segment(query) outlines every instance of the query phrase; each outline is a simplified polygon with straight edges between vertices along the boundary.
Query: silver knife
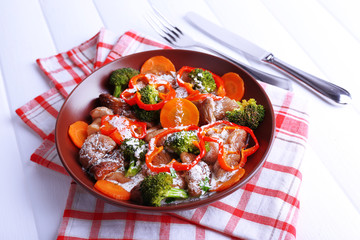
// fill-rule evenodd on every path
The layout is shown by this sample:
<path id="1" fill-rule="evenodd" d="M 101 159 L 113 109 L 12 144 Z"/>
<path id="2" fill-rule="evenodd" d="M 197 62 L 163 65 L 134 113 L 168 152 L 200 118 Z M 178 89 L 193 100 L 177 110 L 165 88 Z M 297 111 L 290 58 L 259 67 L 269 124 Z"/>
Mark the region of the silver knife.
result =
<path id="1" fill-rule="evenodd" d="M 291 83 L 289 79 L 278 76 L 273 75 L 266 72 L 261 71 L 255 68 L 249 66 L 242 63 L 230 56 L 218 51 L 217 50 L 206 45 L 202 43 L 197 43 L 196 46 L 212 52 L 226 59 L 239 66 L 249 73 L 255 78 L 266 83 L 268 83 L 284 89 L 287 90 L 292 91 L 292 87 Z"/>
<path id="2" fill-rule="evenodd" d="M 155 15 L 145 17 L 146 20 L 150 25 L 160 36 L 173 46 L 182 48 L 197 47 L 209 51 L 226 59 L 239 66 L 252 75 L 258 80 L 280 87 L 287 90 L 292 90 L 292 85 L 290 79 L 268 73 L 247 65 L 230 56 L 219 51 L 215 48 L 202 43 L 196 41 L 189 36 L 185 34 L 177 27 L 172 24 L 169 20 L 165 18 L 157 8 L 156 9 L 150 0 L 149 3 Z M 159 28 L 159 23 L 161 27 L 165 27 L 167 31 L 164 30 L 164 28 Z"/>
<path id="3" fill-rule="evenodd" d="M 340 104 L 347 104 L 351 102 L 351 96 L 348 91 L 336 85 L 321 79 L 294 67 L 274 57 L 272 53 L 266 51 L 247 40 L 213 23 L 193 12 L 188 12 L 185 17 L 191 24 L 212 38 L 223 44 L 230 49 L 236 52 L 240 51 L 241 52 L 253 56 L 259 60 L 270 64 L 285 72 L 309 87 L 316 93 L 333 103 Z"/>

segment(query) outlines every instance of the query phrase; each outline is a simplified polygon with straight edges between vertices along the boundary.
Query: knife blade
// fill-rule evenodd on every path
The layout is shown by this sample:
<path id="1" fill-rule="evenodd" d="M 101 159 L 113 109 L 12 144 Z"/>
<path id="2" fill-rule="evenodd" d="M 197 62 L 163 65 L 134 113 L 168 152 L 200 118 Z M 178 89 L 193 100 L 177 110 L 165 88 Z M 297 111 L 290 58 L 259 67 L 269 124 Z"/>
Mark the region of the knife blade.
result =
<path id="1" fill-rule="evenodd" d="M 196 46 L 204 49 L 214 53 L 222 57 L 239 66 L 249 73 L 254 77 L 259 80 L 266 83 L 271 84 L 284 89 L 287 90 L 292 91 L 292 85 L 289 79 L 273 75 L 259 70 L 250 66 L 244 64 L 240 62 L 232 57 L 221 52 L 213 48 L 202 43 L 196 43 Z"/>
<path id="2" fill-rule="evenodd" d="M 300 81 L 320 96 L 329 102 L 332 103 L 344 105 L 350 103 L 351 99 L 350 93 L 346 90 L 332 83 L 326 81 L 303 71 L 288 64 L 275 57 L 271 52 L 265 50 L 251 42 L 236 34 L 227 30 L 224 28 L 208 20 L 193 12 L 189 12 L 185 15 L 185 19 L 196 28 L 207 35 L 235 52 L 240 52 L 253 57 L 262 62 L 264 62 L 274 66 L 291 76 L 295 79 Z"/>

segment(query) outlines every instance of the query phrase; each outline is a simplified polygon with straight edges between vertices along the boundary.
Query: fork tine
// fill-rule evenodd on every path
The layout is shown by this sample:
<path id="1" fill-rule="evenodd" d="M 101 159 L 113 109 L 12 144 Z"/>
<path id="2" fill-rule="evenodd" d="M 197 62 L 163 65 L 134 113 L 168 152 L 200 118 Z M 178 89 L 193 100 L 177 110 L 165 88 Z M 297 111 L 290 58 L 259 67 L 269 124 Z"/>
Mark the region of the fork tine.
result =
<path id="1" fill-rule="evenodd" d="M 175 38 L 167 33 L 161 28 L 160 29 L 159 24 L 156 23 L 153 17 L 149 15 L 145 15 L 145 19 L 156 32 L 164 39 L 171 44 L 173 44 L 173 41 L 175 41 Z M 171 41 L 168 37 L 167 36 L 171 37 Z"/>
<path id="2" fill-rule="evenodd" d="M 163 21 L 155 15 L 151 16 L 150 17 L 160 30 L 169 37 L 170 37 L 173 42 L 176 42 L 176 38 L 179 38 L 179 36 L 170 29 L 169 28 L 169 27 L 165 25 L 164 21 Z"/>
<path id="3" fill-rule="evenodd" d="M 178 37 L 180 37 L 179 34 L 183 35 L 183 32 L 177 27 L 173 24 L 158 11 L 153 5 L 152 8 L 157 16 L 157 17 L 162 23 L 166 23 L 164 24 L 165 26 L 167 25 L 168 30 L 169 30 Z M 169 29 L 171 28 L 176 30 L 176 31 Z"/>

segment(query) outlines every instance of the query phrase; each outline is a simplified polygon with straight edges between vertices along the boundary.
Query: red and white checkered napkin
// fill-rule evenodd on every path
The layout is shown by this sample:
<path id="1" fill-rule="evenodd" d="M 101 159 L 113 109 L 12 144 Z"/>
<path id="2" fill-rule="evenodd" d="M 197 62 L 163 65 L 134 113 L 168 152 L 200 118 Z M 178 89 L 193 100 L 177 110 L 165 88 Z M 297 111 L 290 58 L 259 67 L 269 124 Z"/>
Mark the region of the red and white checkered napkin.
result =
<path id="1" fill-rule="evenodd" d="M 229 196 L 212 204 L 192 210 L 173 213 L 153 213 L 135 212 L 108 204 L 94 197 L 73 182 L 71 186 L 61 225 L 59 229 L 58 239 L 206 239 L 225 239 L 232 238 L 255 239 L 295 239 L 296 233 L 296 221 L 299 208 L 298 193 L 301 181 L 301 175 L 299 169 L 306 145 L 308 125 L 308 116 L 305 109 L 305 103 L 291 93 L 270 85 L 262 84 L 272 101 L 276 116 L 276 135 L 273 147 L 263 167 L 246 185 Z M 38 59 L 38 64 L 55 86 L 47 92 L 37 97 L 16 111 L 23 121 L 45 140 L 32 156 L 31 160 L 39 164 L 67 175 L 60 161 L 55 148 L 53 131 L 54 131 L 56 117 L 64 99 L 81 80 L 103 64 L 128 54 L 148 50 L 170 48 L 132 31 L 126 32 L 120 38 L 103 28 L 99 33 L 89 40 L 67 52 L 46 58 Z"/>

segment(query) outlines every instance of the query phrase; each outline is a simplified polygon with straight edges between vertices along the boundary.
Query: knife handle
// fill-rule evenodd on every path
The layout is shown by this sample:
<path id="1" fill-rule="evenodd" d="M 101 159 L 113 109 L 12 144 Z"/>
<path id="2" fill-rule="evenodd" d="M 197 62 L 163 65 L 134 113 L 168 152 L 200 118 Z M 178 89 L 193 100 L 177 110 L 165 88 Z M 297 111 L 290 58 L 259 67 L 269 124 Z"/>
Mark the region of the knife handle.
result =
<path id="1" fill-rule="evenodd" d="M 351 97 L 350 93 L 346 90 L 334 84 L 321 79 L 303 71 L 292 66 L 276 58 L 271 54 L 270 54 L 263 60 L 275 66 L 294 77 L 313 89 L 317 93 L 334 103 L 339 104 L 347 104 L 351 102 Z"/>

